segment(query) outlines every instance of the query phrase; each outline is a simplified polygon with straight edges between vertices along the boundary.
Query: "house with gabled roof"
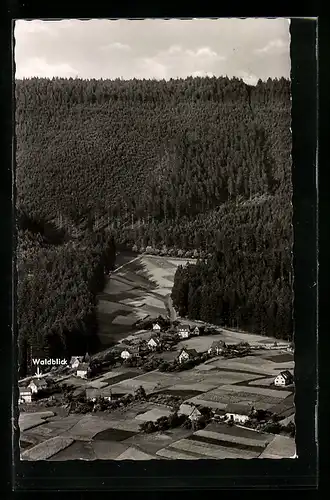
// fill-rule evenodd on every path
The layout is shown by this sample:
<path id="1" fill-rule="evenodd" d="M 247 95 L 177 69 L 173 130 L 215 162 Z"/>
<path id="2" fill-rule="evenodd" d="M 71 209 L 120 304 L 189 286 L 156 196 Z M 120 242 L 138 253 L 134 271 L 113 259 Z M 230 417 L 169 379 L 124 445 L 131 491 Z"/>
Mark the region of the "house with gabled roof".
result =
<path id="1" fill-rule="evenodd" d="M 149 349 L 154 350 L 158 348 L 156 347 L 159 347 L 161 343 L 160 338 L 155 335 L 154 335 L 152 336 L 151 336 L 147 343 Z"/>
<path id="2" fill-rule="evenodd" d="M 154 325 L 153 323 L 153 331 L 158 332 L 162 331 L 161 330 L 161 327 L 157 321 Z"/>
<path id="3" fill-rule="evenodd" d="M 277 375 L 274 380 L 274 384 L 277 386 L 285 386 L 290 385 L 294 382 L 294 378 L 292 374 L 289 370 L 284 370 Z"/>
<path id="4" fill-rule="evenodd" d="M 77 369 L 77 368 L 82 361 L 83 363 L 84 357 L 85 356 L 72 356 L 70 360 L 70 365 L 72 369 Z"/>
<path id="5" fill-rule="evenodd" d="M 189 338 L 190 336 L 190 326 L 186 324 L 184 324 L 179 326 L 177 332 L 180 338 Z"/>
<path id="6" fill-rule="evenodd" d="M 80 363 L 77 368 L 76 372 L 76 376 L 82 378 L 87 378 L 88 374 L 90 370 L 89 363 Z"/>
<path id="7" fill-rule="evenodd" d="M 229 404 L 228 404 L 225 411 L 225 415 L 227 419 L 228 422 L 242 423 L 242 424 L 246 423 L 249 419 L 251 414 L 252 409 L 249 405 L 245 405 L 241 403 L 231 403 Z"/>
<path id="8" fill-rule="evenodd" d="M 177 360 L 178 358 L 179 363 L 182 363 L 196 358 L 197 356 L 198 358 L 198 353 L 195 349 L 183 348 L 182 349 L 179 354 Z"/>
<path id="9" fill-rule="evenodd" d="M 178 414 L 181 415 L 186 415 L 191 421 L 196 420 L 201 417 L 201 413 L 196 406 L 186 403 L 182 403 L 178 411 Z"/>
<path id="10" fill-rule="evenodd" d="M 140 355 L 140 350 L 139 346 L 127 346 L 127 347 L 123 349 L 120 355 L 122 359 L 126 360 L 127 359 L 134 357 L 139 357 Z"/>
<path id="11" fill-rule="evenodd" d="M 33 394 L 37 394 L 38 392 L 47 388 L 47 384 L 44 378 L 33 378 L 30 382 L 28 386 Z"/>
<path id="12" fill-rule="evenodd" d="M 19 387 L 19 403 L 31 403 L 32 401 L 32 392 L 30 388 L 28 387 Z"/>
<path id="13" fill-rule="evenodd" d="M 226 347 L 226 345 L 224 341 L 222 340 L 217 340 L 213 342 L 208 350 L 208 352 L 209 354 L 218 355 L 222 353 Z"/>

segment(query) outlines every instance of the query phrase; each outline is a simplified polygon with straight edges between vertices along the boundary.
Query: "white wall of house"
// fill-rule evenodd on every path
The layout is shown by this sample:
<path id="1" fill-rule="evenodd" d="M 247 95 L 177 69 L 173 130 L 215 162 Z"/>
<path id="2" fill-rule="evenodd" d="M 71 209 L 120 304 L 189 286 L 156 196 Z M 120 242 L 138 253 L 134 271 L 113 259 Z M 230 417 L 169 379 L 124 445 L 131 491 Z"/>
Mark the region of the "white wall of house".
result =
<path id="1" fill-rule="evenodd" d="M 31 393 L 29 394 L 24 394 L 20 395 L 20 402 L 25 403 L 31 403 L 32 401 L 32 395 Z"/>
<path id="2" fill-rule="evenodd" d="M 282 386 L 286 385 L 286 381 L 282 375 L 280 375 L 275 378 L 274 382 L 276 386 Z"/>
<path id="3" fill-rule="evenodd" d="M 127 351 L 122 351 L 121 356 L 123 359 L 127 359 L 131 357 L 131 353 L 130 353 Z"/>
<path id="4" fill-rule="evenodd" d="M 250 418 L 246 415 L 244 415 L 233 413 L 227 413 L 226 416 L 228 419 L 229 420 L 233 420 L 234 422 L 241 423 L 246 423 L 249 419 Z"/>
<path id="5" fill-rule="evenodd" d="M 180 338 L 189 338 L 190 334 L 190 332 L 189 331 L 181 330 L 183 331 L 179 331 L 179 334 Z"/>
<path id="6" fill-rule="evenodd" d="M 88 377 L 87 376 L 87 371 L 85 370 L 77 370 L 77 377 L 84 378 Z"/>
<path id="7" fill-rule="evenodd" d="M 182 352 L 179 356 L 179 361 L 180 363 L 185 361 L 189 359 L 189 354 L 185 352 Z"/>
<path id="8" fill-rule="evenodd" d="M 38 391 L 38 389 L 36 385 L 32 382 L 33 383 L 30 383 L 28 387 L 30 388 L 32 393 L 37 393 Z"/>

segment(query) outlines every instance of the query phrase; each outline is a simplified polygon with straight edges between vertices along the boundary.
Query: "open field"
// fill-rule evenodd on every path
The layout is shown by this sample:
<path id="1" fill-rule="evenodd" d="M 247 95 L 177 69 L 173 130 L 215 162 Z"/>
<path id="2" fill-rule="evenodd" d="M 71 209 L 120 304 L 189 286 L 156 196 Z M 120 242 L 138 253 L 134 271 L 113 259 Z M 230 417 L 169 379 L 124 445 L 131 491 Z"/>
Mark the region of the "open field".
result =
<path id="1" fill-rule="evenodd" d="M 122 261 L 107 279 L 106 285 L 98 300 L 98 315 L 100 327 L 100 340 L 103 346 L 114 340 L 118 341 L 118 336 L 122 337 L 123 332 L 131 333 L 136 322 L 147 317 L 155 318 L 160 315 L 166 315 L 166 298 L 171 292 L 177 267 L 181 264 L 185 264 L 187 260 L 183 259 L 172 259 L 164 257 L 148 256 L 143 255 L 130 257 L 119 255 Z"/>
<path id="2" fill-rule="evenodd" d="M 149 434 L 141 433 L 140 426 L 144 421 L 155 420 L 171 413 L 170 407 L 149 401 L 136 402 L 109 412 L 97 412 L 83 415 L 75 414 L 65 415 L 61 409 L 47 412 L 21 413 L 19 422 L 22 442 L 22 459 L 33 460 L 68 460 L 72 459 L 91 460 L 99 459 L 118 460 L 179 459 L 191 460 L 202 459 L 247 458 L 290 456 L 294 454 L 294 440 L 285 436 L 276 436 L 237 426 L 213 423 L 198 431 L 180 428 Z M 236 402 L 263 409 L 269 409 L 283 418 L 293 419 L 294 413 L 294 398 L 291 388 L 278 388 L 271 384 L 278 373 L 285 368 L 294 369 L 293 356 L 282 349 L 267 348 L 253 351 L 249 356 L 231 359 L 215 357 L 189 370 L 178 372 L 161 372 L 157 370 L 145 373 L 140 369 L 122 367 L 113 369 L 92 380 L 83 380 L 73 376 L 67 377 L 63 382 L 78 389 L 91 388 L 111 388 L 113 394 L 133 393 L 141 385 L 148 394 L 164 394 L 181 397 L 185 401 L 225 412 L 229 403 Z M 148 339 L 151 332 L 135 328 L 135 323 L 140 317 L 164 315 L 177 266 L 185 263 L 186 259 L 175 259 L 142 255 L 117 263 L 117 269 L 111 275 L 103 292 L 99 297 L 98 316 L 100 327 L 100 339 L 105 343 L 127 338 Z M 271 348 L 275 340 L 219 327 L 219 333 L 211 336 L 198 336 L 186 339 L 175 346 L 175 352 L 153 353 L 152 356 L 173 360 L 183 346 L 202 352 L 207 350 L 214 340 L 224 340 L 228 345 L 246 341 L 252 345 L 269 344 Z M 198 325 L 202 322 L 184 320 L 191 325 Z"/>

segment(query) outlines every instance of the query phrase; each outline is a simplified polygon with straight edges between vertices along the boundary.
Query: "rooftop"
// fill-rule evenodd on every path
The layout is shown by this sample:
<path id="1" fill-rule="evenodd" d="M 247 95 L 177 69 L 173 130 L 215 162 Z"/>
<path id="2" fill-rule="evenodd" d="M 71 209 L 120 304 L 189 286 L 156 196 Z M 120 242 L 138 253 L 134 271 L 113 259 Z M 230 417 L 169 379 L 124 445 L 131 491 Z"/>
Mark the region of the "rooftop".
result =
<path id="1" fill-rule="evenodd" d="M 242 404 L 243 403 L 229 403 L 226 408 L 226 413 L 230 413 L 248 416 L 251 412 L 251 406 Z"/>

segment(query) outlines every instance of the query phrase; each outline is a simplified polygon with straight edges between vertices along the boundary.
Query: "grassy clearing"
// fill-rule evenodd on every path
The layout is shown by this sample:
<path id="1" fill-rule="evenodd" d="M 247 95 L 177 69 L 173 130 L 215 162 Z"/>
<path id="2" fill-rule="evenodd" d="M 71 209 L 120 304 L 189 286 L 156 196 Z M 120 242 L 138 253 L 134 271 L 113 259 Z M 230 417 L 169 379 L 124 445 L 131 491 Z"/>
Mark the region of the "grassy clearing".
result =
<path id="1" fill-rule="evenodd" d="M 173 447 L 169 447 L 160 450 L 156 452 L 156 455 L 166 459 L 177 460 L 177 459 L 182 460 L 193 460 L 206 459 L 209 458 L 204 456 L 196 453 L 193 453 L 185 451 L 179 451 L 176 449 L 171 448 Z"/>
<path id="2" fill-rule="evenodd" d="M 90 443 L 83 441 L 76 441 L 70 445 L 70 446 L 51 457 L 51 461 L 79 460 L 84 460 L 88 461 L 96 459 L 94 451 Z"/>
<path id="3" fill-rule="evenodd" d="M 274 438 L 260 456 L 259 458 L 268 458 L 272 459 L 285 458 L 292 458 L 296 452 L 295 439 L 286 436 L 278 435 L 274 437 Z"/>
<path id="4" fill-rule="evenodd" d="M 93 440 L 104 441 L 113 441 L 117 442 L 123 441 L 135 435 L 135 432 L 119 429 L 110 428 L 103 431 L 102 431 L 94 436 Z"/>
<path id="5" fill-rule="evenodd" d="M 126 284 L 121 281 L 117 280 L 114 276 L 108 280 L 103 292 L 104 293 L 111 295 L 116 295 L 122 293 L 127 292 L 132 290 L 132 285 L 130 285 Z"/>
<path id="6" fill-rule="evenodd" d="M 141 373 L 138 371 L 130 371 L 125 373 L 115 374 L 114 376 L 108 377 L 101 380 L 107 385 L 112 385 L 125 380 L 130 379 L 139 375 Z"/>
<path id="7" fill-rule="evenodd" d="M 187 438 L 187 439 L 197 443 L 202 443 L 208 445 L 212 445 L 221 446 L 228 449 L 232 450 L 236 450 L 252 452 L 259 454 L 263 452 L 265 448 L 264 446 L 258 445 L 254 443 L 248 444 L 241 442 L 222 439 L 219 437 L 213 437 L 196 434 L 193 434 Z"/>
<path id="8" fill-rule="evenodd" d="M 158 406 L 144 413 L 140 414 L 135 417 L 136 419 L 137 420 L 142 422 L 147 421 L 151 421 L 155 422 L 158 418 L 165 416 L 169 416 L 171 414 L 171 410 L 169 409 L 170 408 Z"/>
<path id="9" fill-rule="evenodd" d="M 220 445 L 202 443 L 204 442 L 193 441 L 189 439 L 184 439 L 172 444 L 172 448 L 195 453 L 206 456 L 207 458 L 214 459 L 237 458 L 255 458 L 261 453 L 247 450 L 241 450 L 219 446 Z"/>
<path id="10" fill-rule="evenodd" d="M 142 452 L 141 450 L 131 447 L 130 447 L 120 455 L 117 458 L 117 460 L 147 460 L 161 458 Z"/>
<path id="11" fill-rule="evenodd" d="M 223 423 L 211 423 L 205 427 L 204 431 L 214 432 L 225 435 L 230 437 L 232 436 L 236 438 L 251 439 L 255 441 L 262 442 L 269 442 L 272 438 L 272 436 L 249 429 L 237 426 L 231 426 L 227 424 Z"/>
<path id="12" fill-rule="evenodd" d="M 245 437 L 233 435 L 233 434 L 220 433 L 207 430 L 203 429 L 195 432 L 191 438 L 194 436 L 204 438 L 207 440 L 204 442 L 208 442 L 207 439 L 211 440 L 210 442 L 217 444 L 217 443 L 223 446 L 238 445 L 246 446 L 254 448 L 254 447 L 259 448 L 263 451 L 265 445 L 269 443 L 269 439 L 264 439 L 263 441 Z"/>
<path id="13" fill-rule="evenodd" d="M 186 390 L 170 388 L 171 389 L 166 389 L 159 391 L 158 392 L 158 393 L 163 394 L 165 394 L 173 396 L 178 396 L 183 398 L 186 400 L 201 394 L 202 391 L 195 390 L 191 389 Z"/>
<path id="14" fill-rule="evenodd" d="M 127 450 L 128 446 L 120 442 L 98 441 L 93 441 L 91 444 L 96 459 L 101 460 L 114 460 L 125 451 Z"/>
<path id="15" fill-rule="evenodd" d="M 268 396 L 272 398 L 279 399 L 284 399 L 292 394 L 289 391 L 272 389 L 255 387 L 233 386 L 228 386 L 221 387 L 221 391 L 229 391 L 237 393 L 241 395 L 247 394 L 253 397 L 253 395 Z"/>
<path id="16" fill-rule="evenodd" d="M 88 439 L 92 439 L 98 433 L 111 427 L 110 422 L 106 421 L 95 415 L 87 414 L 82 417 L 79 422 L 66 432 L 69 436 L 78 440 Z"/>
<path id="17" fill-rule="evenodd" d="M 69 446 L 73 443 L 73 439 L 69 437 L 62 437 L 54 437 L 39 444 L 25 451 L 21 455 L 21 459 L 34 461 L 41 460 L 46 460 L 65 448 Z"/>

